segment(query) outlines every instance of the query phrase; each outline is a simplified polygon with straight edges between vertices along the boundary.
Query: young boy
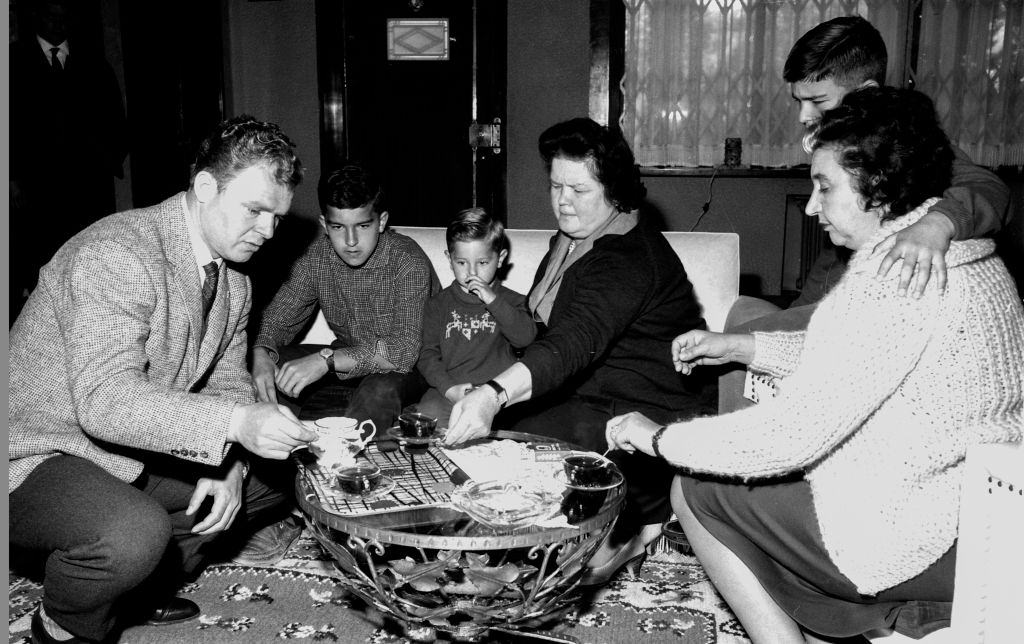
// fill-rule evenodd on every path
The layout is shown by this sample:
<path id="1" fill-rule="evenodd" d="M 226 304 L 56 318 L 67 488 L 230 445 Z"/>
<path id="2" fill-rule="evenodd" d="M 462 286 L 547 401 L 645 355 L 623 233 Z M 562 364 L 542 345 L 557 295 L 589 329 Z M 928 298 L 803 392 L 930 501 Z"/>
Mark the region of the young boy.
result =
<path id="1" fill-rule="evenodd" d="M 500 285 L 496 277 L 508 254 L 504 226 L 479 207 L 460 211 L 447 228 L 446 237 L 448 258 L 455 276 L 454 282 L 428 301 L 425 308 L 421 352 L 417 366 L 431 388 L 418 404 L 421 412 L 438 418 L 438 425 L 446 428 L 453 405 L 476 386 L 486 382 L 516 361 L 514 351 L 530 344 L 536 336 L 536 326 L 527 308 L 524 296 Z"/>
<path id="2" fill-rule="evenodd" d="M 276 402 L 280 390 L 289 406 L 297 407 L 300 418 L 340 415 L 372 420 L 379 431 L 391 426 L 403 406 L 419 399 L 426 386 L 414 368 L 419 352 L 424 303 L 441 288 L 427 256 L 412 239 L 387 229 L 388 216 L 379 182 L 358 164 L 344 163 L 323 177 L 318 187 L 323 235 L 317 238 L 292 267 L 289 275 L 263 313 L 253 350 L 252 374 L 258 400 Z M 320 308 L 337 339 L 331 346 L 290 345 Z"/>

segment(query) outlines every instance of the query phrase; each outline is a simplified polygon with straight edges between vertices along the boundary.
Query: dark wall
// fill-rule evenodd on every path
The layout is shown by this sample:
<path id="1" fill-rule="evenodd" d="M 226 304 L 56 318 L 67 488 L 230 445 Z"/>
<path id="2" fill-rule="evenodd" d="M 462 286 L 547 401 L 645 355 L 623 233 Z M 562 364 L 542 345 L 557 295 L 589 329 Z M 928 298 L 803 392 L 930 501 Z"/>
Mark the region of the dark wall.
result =
<path id="1" fill-rule="evenodd" d="M 537 139 L 544 129 L 560 121 L 588 114 L 590 61 L 589 28 L 589 0 L 510 0 L 508 10 L 508 120 L 506 132 L 507 149 L 508 223 L 513 228 L 553 228 L 555 224 L 548 198 L 548 179 L 537 149 Z"/>
<path id="2" fill-rule="evenodd" d="M 319 121 L 320 108 L 317 85 L 315 12 L 313 0 L 286 0 L 275 2 L 252 2 L 248 0 L 226 0 L 228 28 L 226 50 L 228 73 L 228 84 L 226 113 L 230 115 L 249 113 L 261 119 L 277 123 L 296 145 L 298 154 L 306 169 L 305 180 L 294 193 L 291 212 L 311 221 L 319 216 L 316 195 L 316 184 L 320 176 Z"/>
<path id="3" fill-rule="evenodd" d="M 735 232 L 740 236 L 741 290 L 748 294 L 779 295 L 783 285 L 783 275 L 787 270 L 795 274 L 799 266 L 799 231 L 804 215 L 799 212 L 786 213 L 787 195 L 807 195 L 812 191 L 809 178 L 798 176 L 779 178 L 755 177 L 715 177 L 713 183 L 711 176 L 648 176 L 643 179 L 648 191 L 647 199 L 653 212 L 660 215 L 665 231 Z M 701 218 L 702 207 L 709 198 L 711 203 L 707 213 Z"/>
<path id="4" fill-rule="evenodd" d="M 542 130 L 558 121 L 588 113 L 590 57 L 589 0 L 512 0 L 508 1 L 508 94 L 504 140 L 507 157 L 507 213 L 510 227 L 552 229 L 554 222 L 547 196 L 547 178 L 535 146 Z M 307 168 L 307 182 L 298 189 L 292 209 L 309 218 L 317 215 L 314 186 L 318 175 L 319 108 L 316 83 L 315 13 L 313 0 L 283 0 L 276 2 L 228 1 L 230 29 L 229 62 L 231 85 L 228 94 L 232 113 L 247 111 L 278 122 L 296 141 Z M 708 176 L 669 176 L 645 177 L 652 209 L 661 215 L 666 230 L 691 230 L 712 188 L 712 203 L 697 231 L 736 231 L 741 237 L 741 266 L 746 291 L 777 295 L 798 256 L 793 236 L 799 231 L 801 213 L 786 213 L 787 194 L 809 194 L 810 180 L 800 175 L 783 177 L 717 177 L 712 187 Z M 1015 215 L 1008 231 L 1000 236 L 1000 250 L 1021 285 L 1024 260 L 1024 178 L 1018 170 L 1000 173 L 1013 189 Z"/>

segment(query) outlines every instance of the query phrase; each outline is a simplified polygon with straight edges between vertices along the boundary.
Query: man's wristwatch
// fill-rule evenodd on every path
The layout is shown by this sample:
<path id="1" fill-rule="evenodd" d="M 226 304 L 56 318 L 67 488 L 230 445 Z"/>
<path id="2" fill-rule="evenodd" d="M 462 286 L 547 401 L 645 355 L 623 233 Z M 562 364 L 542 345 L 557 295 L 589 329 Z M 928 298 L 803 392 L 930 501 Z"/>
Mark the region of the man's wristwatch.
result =
<path id="1" fill-rule="evenodd" d="M 334 349 L 327 347 L 320 350 L 319 354 L 326 362 L 329 374 L 335 372 Z"/>
<path id="2" fill-rule="evenodd" d="M 498 383 L 494 380 L 490 380 L 480 386 L 486 386 L 492 388 L 495 392 L 498 404 L 499 404 L 499 409 L 503 409 L 507 404 L 509 399 L 506 390 Z"/>

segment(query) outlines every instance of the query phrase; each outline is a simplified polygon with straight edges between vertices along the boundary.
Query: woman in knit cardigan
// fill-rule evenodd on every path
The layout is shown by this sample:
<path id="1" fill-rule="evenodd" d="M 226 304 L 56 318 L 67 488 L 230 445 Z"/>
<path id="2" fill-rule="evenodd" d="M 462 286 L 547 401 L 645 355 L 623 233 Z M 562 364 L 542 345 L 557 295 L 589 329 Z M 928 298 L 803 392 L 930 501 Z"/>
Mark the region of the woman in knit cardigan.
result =
<path id="1" fill-rule="evenodd" d="M 990 239 L 953 242 L 947 255 L 949 280 L 944 293 L 930 284 L 920 298 L 897 295 L 892 278 L 875 278 L 881 257 L 870 256 L 876 242 L 918 220 L 948 184 L 952 154 L 928 97 L 910 90 L 872 88 L 854 92 L 824 118 L 811 141 L 813 193 L 807 207 L 836 243 L 854 250 L 849 272 L 817 309 L 805 331 L 730 335 L 693 331 L 676 338 L 672 350 L 677 369 L 686 374 L 696 365 L 738 361 L 781 380 L 777 397 L 736 413 L 661 426 L 636 413 L 611 419 L 605 432 L 610 446 L 661 456 L 682 471 L 672 488 L 672 504 L 699 559 L 754 641 L 799 642 L 858 635 L 881 627 L 919 635 L 948 624 L 952 596 L 960 486 L 966 449 L 972 443 L 1021 440 L 1024 374 L 1024 310 L 1014 286 Z"/>

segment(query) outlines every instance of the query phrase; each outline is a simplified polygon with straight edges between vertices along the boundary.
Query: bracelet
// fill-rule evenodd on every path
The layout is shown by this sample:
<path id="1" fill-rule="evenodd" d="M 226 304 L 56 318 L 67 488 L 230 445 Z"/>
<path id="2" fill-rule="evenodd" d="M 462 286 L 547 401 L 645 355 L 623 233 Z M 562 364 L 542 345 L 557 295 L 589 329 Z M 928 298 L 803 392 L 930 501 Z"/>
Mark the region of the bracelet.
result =
<path id="1" fill-rule="evenodd" d="M 660 458 L 664 459 L 659 446 L 660 441 L 669 426 L 663 425 L 655 432 L 652 438 L 652 449 L 655 455 Z"/>

